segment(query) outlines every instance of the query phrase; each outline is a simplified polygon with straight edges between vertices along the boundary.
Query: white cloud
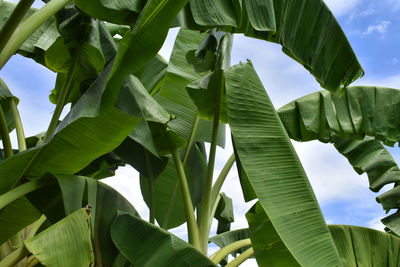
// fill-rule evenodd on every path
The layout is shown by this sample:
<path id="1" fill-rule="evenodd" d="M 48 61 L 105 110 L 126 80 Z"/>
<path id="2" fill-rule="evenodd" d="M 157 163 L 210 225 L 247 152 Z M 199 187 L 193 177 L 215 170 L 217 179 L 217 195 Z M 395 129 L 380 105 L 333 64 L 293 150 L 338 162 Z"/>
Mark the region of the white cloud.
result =
<path id="1" fill-rule="evenodd" d="M 352 11 L 360 2 L 360 0 L 325 0 L 325 2 L 327 5 L 331 10 L 336 17 L 341 16 L 346 14 Z"/>
<path id="2" fill-rule="evenodd" d="M 381 21 L 378 23 L 373 25 L 369 25 L 367 29 L 361 34 L 364 36 L 369 35 L 376 32 L 376 33 L 380 33 L 382 35 L 386 32 L 388 28 L 391 23 L 390 21 Z"/>

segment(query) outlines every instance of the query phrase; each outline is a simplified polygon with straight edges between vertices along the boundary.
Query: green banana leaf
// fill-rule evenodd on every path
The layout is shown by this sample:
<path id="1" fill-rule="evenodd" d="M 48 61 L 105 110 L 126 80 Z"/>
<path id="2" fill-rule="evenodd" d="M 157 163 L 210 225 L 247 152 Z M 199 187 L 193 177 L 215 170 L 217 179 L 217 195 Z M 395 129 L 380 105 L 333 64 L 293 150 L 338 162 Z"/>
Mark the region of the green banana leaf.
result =
<path id="1" fill-rule="evenodd" d="M 228 119 L 234 141 L 236 152 L 243 168 L 263 208 L 268 215 L 276 231 L 297 261 L 303 266 L 333 266 L 340 265 L 339 257 L 308 179 L 282 124 L 251 63 L 241 63 L 230 68 L 226 73 L 226 87 L 228 106 Z"/>
<path id="2" fill-rule="evenodd" d="M 121 213 L 116 219 L 111 228 L 112 239 L 122 255 L 130 261 L 134 266 L 157 266 L 161 267 L 168 266 L 215 266 L 207 257 L 203 255 L 192 246 L 174 235 L 137 217 Z"/>
<path id="3" fill-rule="evenodd" d="M 180 16 L 176 22 L 184 27 L 195 29 L 218 27 L 228 32 L 242 33 L 246 36 L 273 42 L 281 44 L 283 52 L 304 66 L 313 75 L 323 88 L 333 91 L 346 86 L 359 77 L 363 75 L 363 71 L 346 37 L 335 18 L 323 0 L 300 0 L 296 1 L 284 0 L 247 1 L 237 0 L 233 1 L 229 0 L 191 0 L 187 7 L 181 11 Z"/>
<path id="4" fill-rule="evenodd" d="M 7 241 L 11 237 L 16 234 L 22 229 L 26 227 L 35 221 L 38 220 L 41 215 L 37 208 L 30 203 L 24 196 L 14 201 L 7 206 L 0 210 L 0 245 Z"/>
<path id="5" fill-rule="evenodd" d="M 110 227 L 116 216 L 118 211 L 122 211 L 137 216 L 138 214 L 132 205 L 118 192 L 100 181 L 87 177 L 71 175 L 64 175 L 58 174 L 51 177 L 58 182 L 55 186 L 40 189 L 28 195 L 29 200 L 43 213 L 44 213 L 50 222 L 54 223 L 60 220 L 66 216 L 87 205 L 90 207 L 91 214 L 90 218 L 91 236 L 93 244 L 95 257 L 97 264 L 111 265 L 114 261 L 118 253 L 110 238 Z"/>
<path id="6" fill-rule="evenodd" d="M 114 104 L 117 99 L 115 95 L 112 91 L 121 86 L 125 77 L 142 69 L 157 53 L 162 46 L 167 35 L 170 26 L 179 10 L 186 4 L 187 0 L 149 0 L 141 12 L 139 18 L 133 26 L 132 30 L 127 32 L 119 43 L 118 50 L 114 63 L 111 75 L 107 83 L 106 93 L 103 97 L 104 102 Z"/>
<path id="7" fill-rule="evenodd" d="M 56 40 L 60 35 L 58 31 L 57 27 L 53 19 L 49 19 L 36 30 L 21 46 L 18 50 L 18 53 L 22 55 L 33 59 L 40 64 L 45 65 L 44 60 L 44 53 Z M 0 6 L 0 27 L 1 29 L 12 12 L 16 5 L 16 4 L 4 1 Z M 25 16 L 24 20 L 34 13 L 37 9 L 31 7 Z"/>
<path id="8" fill-rule="evenodd" d="M 3 193 L 17 184 L 23 176 L 30 177 L 40 177 L 47 172 L 51 172 L 69 174 L 73 174 L 86 166 L 93 160 L 117 147 L 134 128 L 141 119 L 130 116 L 115 108 L 111 107 L 103 111 L 99 111 L 101 103 L 100 100 L 103 92 L 105 81 L 108 76 L 110 66 L 102 72 L 99 77 L 74 106 L 70 112 L 66 117 L 58 126 L 55 132 L 51 137 L 48 142 L 36 147 L 20 153 L 0 163 L 0 193 Z M 95 131 L 96 135 L 90 134 Z"/>
<path id="9" fill-rule="evenodd" d="M 154 182 L 155 198 L 155 217 L 160 226 L 165 229 L 170 229 L 179 226 L 186 222 L 186 215 L 182 192 L 179 184 L 178 175 L 173 160 L 170 159 L 164 170 L 156 178 Z M 203 193 L 207 168 L 206 160 L 197 147 L 194 146 L 192 149 L 185 166 L 185 171 L 191 193 L 193 204 L 195 206 L 200 202 Z M 146 203 L 150 208 L 150 204 L 149 183 L 148 178 L 141 174 L 140 180 L 141 192 Z"/>
<path id="10" fill-rule="evenodd" d="M 169 127 L 187 140 L 189 140 L 193 130 L 197 114 L 197 108 L 189 96 L 185 89 L 187 85 L 202 78 L 208 72 L 197 73 L 187 61 L 186 56 L 190 51 L 196 51 L 201 43 L 207 36 L 207 34 L 185 29 L 181 29 L 178 34 L 172 52 L 166 75 L 162 81 L 161 87 L 159 91 L 155 96 L 156 100 L 171 114 L 177 117 L 168 123 Z M 195 140 L 206 142 L 211 142 L 212 122 L 200 118 L 197 128 Z M 217 144 L 222 147 L 225 145 L 225 128 L 223 124 L 219 125 Z"/>
<path id="11" fill-rule="evenodd" d="M 230 230 L 231 223 L 234 222 L 234 211 L 233 206 L 232 199 L 222 192 L 221 194 L 220 192 L 220 199 L 218 203 L 217 207 L 215 211 L 214 218 L 218 220 L 217 234 L 220 234 L 226 232 Z"/>
<path id="12" fill-rule="evenodd" d="M 317 139 L 321 141 L 330 142 L 333 135 L 344 137 L 350 137 L 354 139 L 362 139 L 365 135 L 372 136 L 388 145 L 392 145 L 400 140 L 400 123 L 398 111 L 400 104 L 400 91 L 395 89 L 371 86 L 355 86 L 344 89 L 340 95 L 322 91 L 316 92 L 302 97 L 293 101 L 279 109 L 279 114 L 289 135 L 292 139 L 305 141 Z"/>
<path id="13" fill-rule="evenodd" d="M 145 0 L 121 0 L 117 1 L 103 0 L 74 0 L 74 2 L 78 8 L 92 17 L 96 18 L 113 23 L 118 24 L 133 25 L 138 18 L 140 12 L 143 8 L 147 1 Z"/>
<path id="14" fill-rule="evenodd" d="M 88 266 L 94 262 L 93 251 L 90 235 L 90 220 L 86 209 L 80 209 L 41 232 L 31 239 L 24 241 L 26 247 L 40 263 L 46 266 Z"/>
<path id="15" fill-rule="evenodd" d="M 336 149 L 349 160 L 350 163 L 358 174 L 367 173 L 369 179 L 370 189 L 375 192 L 378 192 L 383 186 L 387 184 L 400 182 L 400 170 L 396 162 L 393 158 L 390 153 L 381 142 L 376 140 L 372 137 L 367 136 L 362 140 L 346 139 L 334 136 L 333 139 L 333 143 Z"/>
<path id="16" fill-rule="evenodd" d="M 398 266 L 400 259 L 399 251 L 400 239 L 394 235 L 371 229 L 356 226 L 342 225 L 329 225 L 329 229 L 338 251 L 343 266 L 349 267 L 364 266 L 377 266 L 381 267 Z M 272 225 L 270 220 L 258 202 L 249 211 L 246 215 L 249 223 L 249 233 L 255 253 L 256 259 L 259 266 L 300 266 L 293 257 L 282 241 Z"/>
<path id="17" fill-rule="evenodd" d="M 377 266 L 381 267 L 398 266 L 400 263 L 400 257 L 399 253 L 400 239 L 393 235 L 379 231 L 362 227 L 343 225 L 330 225 L 329 228 L 339 252 L 343 265 L 351 267 L 362 266 Z"/>
<path id="18" fill-rule="evenodd" d="M 358 173 L 367 172 L 370 184 L 370 189 L 375 192 L 379 191 L 386 184 L 394 183 L 396 187 L 376 198 L 385 210 L 397 209 L 400 202 L 400 196 L 398 184 L 399 178 L 399 168 L 390 154 L 378 140 L 390 145 L 399 141 L 400 126 L 397 119 L 398 115 L 397 111 L 400 104 L 400 91 L 395 89 L 370 86 L 357 86 L 347 88 L 339 95 L 324 91 L 316 92 L 300 98 L 280 108 L 278 112 L 290 138 L 300 141 L 319 140 L 323 142 L 333 142 L 340 153 L 345 155 Z M 394 222 L 397 215 L 392 215 L 391 217 L 383 220 L 394 230 Z"/>

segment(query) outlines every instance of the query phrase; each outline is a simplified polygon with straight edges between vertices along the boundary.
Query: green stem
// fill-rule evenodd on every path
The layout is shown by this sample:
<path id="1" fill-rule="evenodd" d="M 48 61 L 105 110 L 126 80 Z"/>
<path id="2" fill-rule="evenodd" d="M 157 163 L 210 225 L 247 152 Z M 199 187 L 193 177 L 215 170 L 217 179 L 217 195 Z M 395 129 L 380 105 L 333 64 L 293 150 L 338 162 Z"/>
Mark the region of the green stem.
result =
<path id="1" fill-rule="evenodd" d="M 49 179 L 38 179 L 20 185 L 7 192 L 2 195 L 0 195 L 0 210 L 12 202 L 28 193 L 29 193 L 40 188 L 45 187 L 53 183 L 53 181 Z"/>
<path id="2" fill-rule="evenodd" d="M 218 177 L 213 186 L 211 194 L 211 206 L 213 206 L 215 204 L 217 197 L 219 194 L 223 184 L 228 174 L 232 167 L 235 162 L 235 157 L 234 152 L 230 157 L 221 171 Z M 212 216 L 214 215 L 212 214 L 211 214 Z"/>
<path id="3" fill-rule="evenodd" d="M 249 258 L 254 255 L 254 250 L 252 247 L 242 253 L 234 259 L 229 263 L 225 266 L 228 267 L 236 267 L 240 265 L 242 263 Z"/>
<path id="4" fill-rule="evenodd" d="M 47 220 L 46 216 L 43 214 L 37 221 L 32 224 L 32 228 L 30 229 L 29 234 L 26 239 L 28 239 L 34 236 L 39 229 L 42 224 Z"/>
<path id="5" fill-rule="evenodd" d="M 176 148 L 173 147 L 172 141 L 167 133 L 169 145 L 173 158 L 178 175 L 179 180 L 181 187 L 185 208 L 189 239 L 189 242 L 193 245 L 201 252 L 201 245 L 200 234 L 196 220 L 194 214 L 194 210 L 192 202 L 189 188 L 184 169 L 183 165 Z"/>
<path id="6" fill-rule="evenodd" d="M 148 175 L 147 180 L 148 178 L 149 192 L 150 201 L 149 208 L 150 212 L 149 217 L 149 222 L 153 224 L 155 224 L 155 207 L 156 209 L 155 202 L 155 192 L 154 179 L 153 174 L 151 168 L 148 151 L 146 149 L 145 152 L 145 157 L 147 168 Z"/>
<path id="7" fill-rule="evenodd" d="M 195 137 L 197 132 L 198 125 L 200 120 L 200 118 L 199 114 L 197 114 L 193 127 L 189 142 L 187 146 L 186 151 L 184 156 L 183 165 L 185 168 L 191 149 L 195 141 Z M 177 181 L 172 195 L 170 203 L 168 207 L 162 227 L 165 228 L 167 225 L 171 214 L 174 207 L 173 204 L 177 195 L 179 183 L 179 181 Z"/>
<path id="8" fill-rule="evenodd" d="M 210 256 L 210 261 L 211 260 L 216 264 L 220 262 L 222 260 L 228 255 L 233 252 L 239 249 L 247 246 L 251 246 L 251 241 L 248 237 L 248 239 L 245 239 L 234 242 L 222 248 Z"/>
<path id="9" fill-rule="evenodd" d="M 0 33 L 0 51 L 2 51 L 10 37 L 24 17 L 29 10 L 34 1 L 35 0 L 20 0 L 17 5 L 14 9 L 12 13 L 9 17 L 6 22 L 3 26 Z"/>
<path id="10" fill-rule="evenodd" d="M 56 107 L 44 139 L 45 141 L 49 140 L 49 139 L 54 132 L 57 126 L 60 117 L 64 107 L 66 101 L 70 91 L 71 86 L 75 71 L 79 61 L 79 55 L 80 53 L 79 48 L 75 52 L 73 62 L 72 62 L 67 74 L 66 79 L 63 84 L 60 95 L 58 97 Z"/>
<path id="11" fill-rule="evenodd" d="M 19 151 L 21 152 L 27 149 L 26 144 L 24 131 L 19 112 L 16 105 L 15 100 L 13 97 L 10 101 L 10 105 L 11 111 L 13 115 L 16 126 L 16 130 L 18 143 Z"/>
<path id="12" fill-rule="evenodd" d="M 186 151 L 184 156 L 183 165 L 185 166 L 192 148 L 195 141 L 195 139 L 199 122 L 200 121 L 200 117 L 198 113 L 197 113 L 195 121 L 193 127 L 192 131 Z"/>
<path id="13" fill-rule="evenodd" d="M 215 203 L 210 207 L 212 207 L 210 211 L 210 213 L 208 225 L 208 231 L 209 233 L 212 225 L 212 223 L 213 219 L 217 208 L 222 195 L 218 194 L 216 199 L 211 203 Z"/>
<path id="14" fill-rule="evenodd" d="M 13 156 L 13 152 L 11 143 L 8 130 L 7 124 L 3 110 L 0 104 L 0 134 L 2 139 L 3 147 L 6 159 L 7 158 Z"/>
<path id="15" fill-rule="evenodd" d="M 213 126 L 209 157 L 208 164 L 207 175 L 205 187 L 205 193 L 202 202 L 200 206 L 201 210 L 200 213 L 199 224 L 201 236 L 201 240 L 203 241 L 202 246 L 203 251 L 206 255 L 207 251 L 208 239 L 209 232 L 208 231 L 209 227 L 208 225 L 210 213 L 211 195 L 214 167 L 215 163 L 216 151 L 216 146 L 219 124 L 220 106 L 221 92 L 224 84 L 223 77 L 220 77 L 221 83 L 220 90 L 218 90 L 215 110 L 214 113 Z"/>
<path id="16" fill-rule="evenodd" d="M 24 245 L 23 245 L 4 258 L 4 259 L 0 261 L 0 267 L 5 267 L 14 266 L 24 258 L 29 255 L 29 252 Z"/>
<path id="17" fill-rule="evenodd" d="M 52 0 L 47 4 L 39 10 L 31 15 L 31 16 L 18 26 L 11 36 L 9 40 L 6 44 L 0 55 L 0 70 L 9 59 L 28 38 L 47 20 L 51 17 L 62 8 L 72 0 Z"/>

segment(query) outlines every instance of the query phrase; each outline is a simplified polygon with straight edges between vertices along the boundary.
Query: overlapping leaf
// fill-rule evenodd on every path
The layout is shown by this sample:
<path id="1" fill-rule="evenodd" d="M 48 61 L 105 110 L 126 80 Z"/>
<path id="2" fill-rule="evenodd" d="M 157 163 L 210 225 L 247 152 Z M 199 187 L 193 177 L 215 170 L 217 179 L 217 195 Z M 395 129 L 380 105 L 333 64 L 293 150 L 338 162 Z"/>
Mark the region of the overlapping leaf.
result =
<path id="1" fill-rule="evenodd" d="M 301 265 L 310 266 L 333 266 L 340 265 L 340 260 L 336 249 L 306 175 L 274 108 L 251 64 L 241 64 L 231 67 L 226 73 L 226 84 L 228 107 L 228 119 L 238 157 L 245 172 L 263 208 L 268 215 L 276 231 L 294 257 Z"/>
<path id="2" fill-rule="evenodd" d="M 203 255 L 192 246 L 184 241 L 168 232 L 141 219 L 127 214 L 120 214 L 112 225 L 111 233 L 113 241 L 123 256 L 136 266 L 158 266 L 162 267 L 173 266 L 215 266 L 207 257 Z"/>
<path id="3" fill-rule="evenodd" d="M 83 207 L 88 206 L 91 214 L 90 218 L 90 222 L 94 251 L 97 264 L 111 265 L 114 261 L 117 255 L 117 251 L 111 240 L 110 233 L 110 227 L 116 216 L 118 211 L 122 211 L 134 215 L 138 215 L 133 206 L 118 192 L 105 184 L 101 182 L 87 177 L 70 175 L 62 175 L 58 174 L 51 177 L 57 181 L 55 185 L 51 187 L 43 188 L 29 194 L 28 198 L 39 210 L 45 214 L 49 221 L 53 223 Z"/>
<path id="4" fill-rule="evenodd" d="M 187 85 L 203 77 L 207 72 L 201 73 L 197 73 L 187 61 L 186 56 L 189 51 L 196 51 L 199 47 L 200 43 L 207 37 L 207 34 L 193 31 L 185 29 L 181 29 L 176 39 L 166 75 L 162 82 L 161 90 L 154 96 L 158 102 L 170 113 L 177 117 L 168 124 L 171 128 L 182 136 L 187 140 L 190 138 L 197 115 L 197 108 L 192 101 L 185 89 Z M 210 142 L 212 129 L 212 122 L 200 118 L 196 133 L 196 140 Z M 218 145 L 223 147 L 225 142 L 225 133 L 224 126 L 220 124 L 218 134 Z"/>
<path id="5" fill-rule="evenodd" d="M 75 266 L 88 266 L 94 262 L 93 251 L 90 233 L 90 228 L 89 217 L 85 209 L 80 209 L 41 232 L 33 238 L 24 242 L 26 247 L 40 263 L 46 266 L 70 266 L 71 264 Z"/>
<path id="6" fill-rule="evenodd" d="M 52 172 L 68 174 L 72 174 L 80 170 L 87 165 L 93 160 L 106 153 L 111 151 L 121 143 L 124 139 L 136 126 L 140 119 L 132 117 L 113 107 L 103 111 L 99 110 L 100 100 L 103 92 L 105 81 L 108 76 L 109 66 L 100 76 L 74 106 L 72 110 L 60 124 L 50 140 L 44 144 L 20 153 L 0 164 L 0 193 L 5 192 L 18 183 L 23 176 L 34 177 L 39 177 L 48 172 Z M 91 133 L 96 131 L 96 136 Z"/>
<path id="7" fill-rule="evenodd" d="M 243 33 L 247 36 L 281 44 L 284 52 L 302 65 L 313 74 L 322 87 L 332 91 L 336 90 L 342 86 L 346 86 L 362 75 L 363 71 L 348 41 L 334 16 L 322 0 L 301 0 L 297 1 L 281 0 L 271 0 L 261 1 L 257 0 L 243 1 L 220 0 L 216 1 L 191 0 L 190 5 L 181 12 L 179 20 L 183 26 L 195 29 L 218 27 L 230 32 Z"/>

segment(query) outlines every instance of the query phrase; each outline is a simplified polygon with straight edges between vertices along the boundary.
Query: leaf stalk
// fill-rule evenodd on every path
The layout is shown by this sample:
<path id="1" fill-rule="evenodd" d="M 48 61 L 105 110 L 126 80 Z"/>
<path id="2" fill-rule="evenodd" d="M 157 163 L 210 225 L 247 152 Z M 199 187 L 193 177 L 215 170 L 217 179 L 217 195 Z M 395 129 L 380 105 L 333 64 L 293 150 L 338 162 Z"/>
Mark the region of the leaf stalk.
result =
<path id="1" fill-rule="evenodd" d="M 251 246 L 251 241 L 248 237 L 248 239 L 245 239 L 234 242 L 222 248 L 210 256 L 210 261 L 211 260 L 216 264 L 218 263 L 231 253 L 232 253 L 239 249 L 247 246 Z"/>

